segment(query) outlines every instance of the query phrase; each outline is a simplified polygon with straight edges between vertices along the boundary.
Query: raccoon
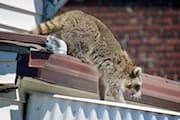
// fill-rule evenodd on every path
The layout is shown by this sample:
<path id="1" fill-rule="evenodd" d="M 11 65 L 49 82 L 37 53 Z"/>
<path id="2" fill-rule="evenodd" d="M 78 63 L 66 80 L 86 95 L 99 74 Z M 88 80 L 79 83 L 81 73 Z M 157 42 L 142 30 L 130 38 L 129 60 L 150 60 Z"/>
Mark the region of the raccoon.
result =
<path id="1" fill-rule="evenodd" d="M 68 54 L 75 57 L 79 58 L 85 63 L 93 65 L 97 68 L 99 76 L 98 84 L 99 94 L 100 100 L 104 100 L 107 95 L 113 96 L 117 101 L 125 103 L 124 94 L 123 94 L 126 90 L 133 97 L 141 97 L 141 89 L 142 81 L 140 77 L 142 70 L 140 67 L 135 66 L 125 50 L 121 46 L 112 33 L 105 24 L 95 17 L 82 11 L 78 10 L 72 10 L 66 12 L 47 21 L 39 25 L 28 33 L 35 34 L 39 34 L 44 35 L 55 34 L 66 42 L 68 47 Z"/>

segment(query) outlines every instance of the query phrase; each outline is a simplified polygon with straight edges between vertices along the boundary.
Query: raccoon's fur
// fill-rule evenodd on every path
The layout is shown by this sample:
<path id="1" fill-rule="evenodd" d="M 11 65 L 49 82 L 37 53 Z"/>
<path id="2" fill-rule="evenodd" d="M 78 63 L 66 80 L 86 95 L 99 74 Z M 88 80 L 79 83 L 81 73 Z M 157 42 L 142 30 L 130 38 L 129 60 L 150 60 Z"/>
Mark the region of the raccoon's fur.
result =
<path id="1" fill-rule="evenodd" d="M 95 17 L 78 10 L 73 10 L 61 14 L 61 15 L 55 17 L 50 20 L 43 23 L 38 26 L 29 33 L 36 34 L 41 34 L 46 35 L 51 34 L 58 33 L 58 37 L 62 39 L 67 43 L 68 47 L 68 54 L 81 59 L 84 62 L 94 65 L 98 69 L 99 75 L 99 95 L 101 100 L 104 100 L 106 95 L 112 95 L 117 101 L 121 102 L 125 102 L 123 92 L 127 90 L 129 94 L 135 97 L 139 97 L 141 94 L 141 86 L 142 82 L 140 76 L 141 72 L 141 68 L 135 66 L 125 50 L 122 49 L 121 46 L 112 33 L 105 24 L 103 24 L 100 20 Z"/>

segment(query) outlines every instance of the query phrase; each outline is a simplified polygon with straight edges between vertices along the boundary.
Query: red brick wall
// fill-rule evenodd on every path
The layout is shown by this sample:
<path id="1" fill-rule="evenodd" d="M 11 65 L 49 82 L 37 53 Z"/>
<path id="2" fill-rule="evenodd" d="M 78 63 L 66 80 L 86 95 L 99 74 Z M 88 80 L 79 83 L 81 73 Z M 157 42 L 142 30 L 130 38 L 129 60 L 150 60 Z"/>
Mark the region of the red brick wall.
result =
<path id="1" fill-rule="evenodd" d="M 72 6 L 66 5 L 68 6 L 63 7 L 61 11 L 65 11 L 73 9 L 80 9 L 89 13 L 97 17 L 103 21 L 112 31 L 121 44 L 128 52 L 136 64 L 143 67 L 144 72 L 151 74 L 169 78 L 175 80 L 180 80 L 180 8 L 158 7 L 133 7 L 135 8 L 118 6 L 114 7 L 102 6 L 75 6 L 77 5 Z"/>

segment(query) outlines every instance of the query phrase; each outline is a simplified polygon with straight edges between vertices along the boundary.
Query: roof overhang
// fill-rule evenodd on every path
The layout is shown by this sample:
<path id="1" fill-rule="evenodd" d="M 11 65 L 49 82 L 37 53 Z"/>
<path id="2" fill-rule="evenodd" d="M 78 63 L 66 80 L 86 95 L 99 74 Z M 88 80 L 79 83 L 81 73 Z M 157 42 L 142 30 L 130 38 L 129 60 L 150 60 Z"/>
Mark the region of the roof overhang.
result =
<path id="1" fill-rule="evenodd" d="M 45 53 L 47 52 L 32 51 L 29 55 L 28 61 L 30 62 L 27 65 L 28 68 L 35 68 L 39 70 L 37 72 L 37 76 L 31 76 L 33 77 L 37 77 L 38 80 L 65 87 L 86 91 L 94 93 L 97 93 L 97 84 L 98 78 L 97 71 L 92 67 L 88 65 L 83 63 L 78 59 L 71 56 L 59 54 Z M 159 77 L 146 74 L 143 74 L 142 77 L 143 81 L 142 92 L 142 99 L 138 101 L 138 102 L 163 108 L 179 111 L 180 109 L 180 83 L 178 82 Z M 0 32 L 0 43 L 5 40 L 9 44 L 9 41 L 17 42 L 21 44 L 23 43 L 32 44 L 28 47 L 32 47 L 30 46 L 33 45 L 43 46 L 46 42 L 46 37 L 44 36 L 40 36 L 24 34 L 14 33 Z M 127 97 L 128 100 L 133 101 L 131 98 Z"/>

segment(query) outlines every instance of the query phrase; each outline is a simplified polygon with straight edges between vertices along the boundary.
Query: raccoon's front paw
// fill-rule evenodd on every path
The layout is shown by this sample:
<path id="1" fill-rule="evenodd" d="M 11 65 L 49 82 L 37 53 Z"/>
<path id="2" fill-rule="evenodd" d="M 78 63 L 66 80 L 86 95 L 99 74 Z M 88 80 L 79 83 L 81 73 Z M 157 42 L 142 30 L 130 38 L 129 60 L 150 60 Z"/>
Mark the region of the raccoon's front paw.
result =
<path id="1" fill-rule="evenodd" d="M 116 98 L 114 99 L 121 103 L 126 103 L 125 98 L 124 100 L 124 96 L 122 92 L 118 92 L 120 93 L 115 94 L 114 98 Z"/>
<path id="2" fill-rule="evenodd" d="M 120 99 L 119 102 L 121 103 L 125 103 L 127 102 L 123 99 Z"/>

